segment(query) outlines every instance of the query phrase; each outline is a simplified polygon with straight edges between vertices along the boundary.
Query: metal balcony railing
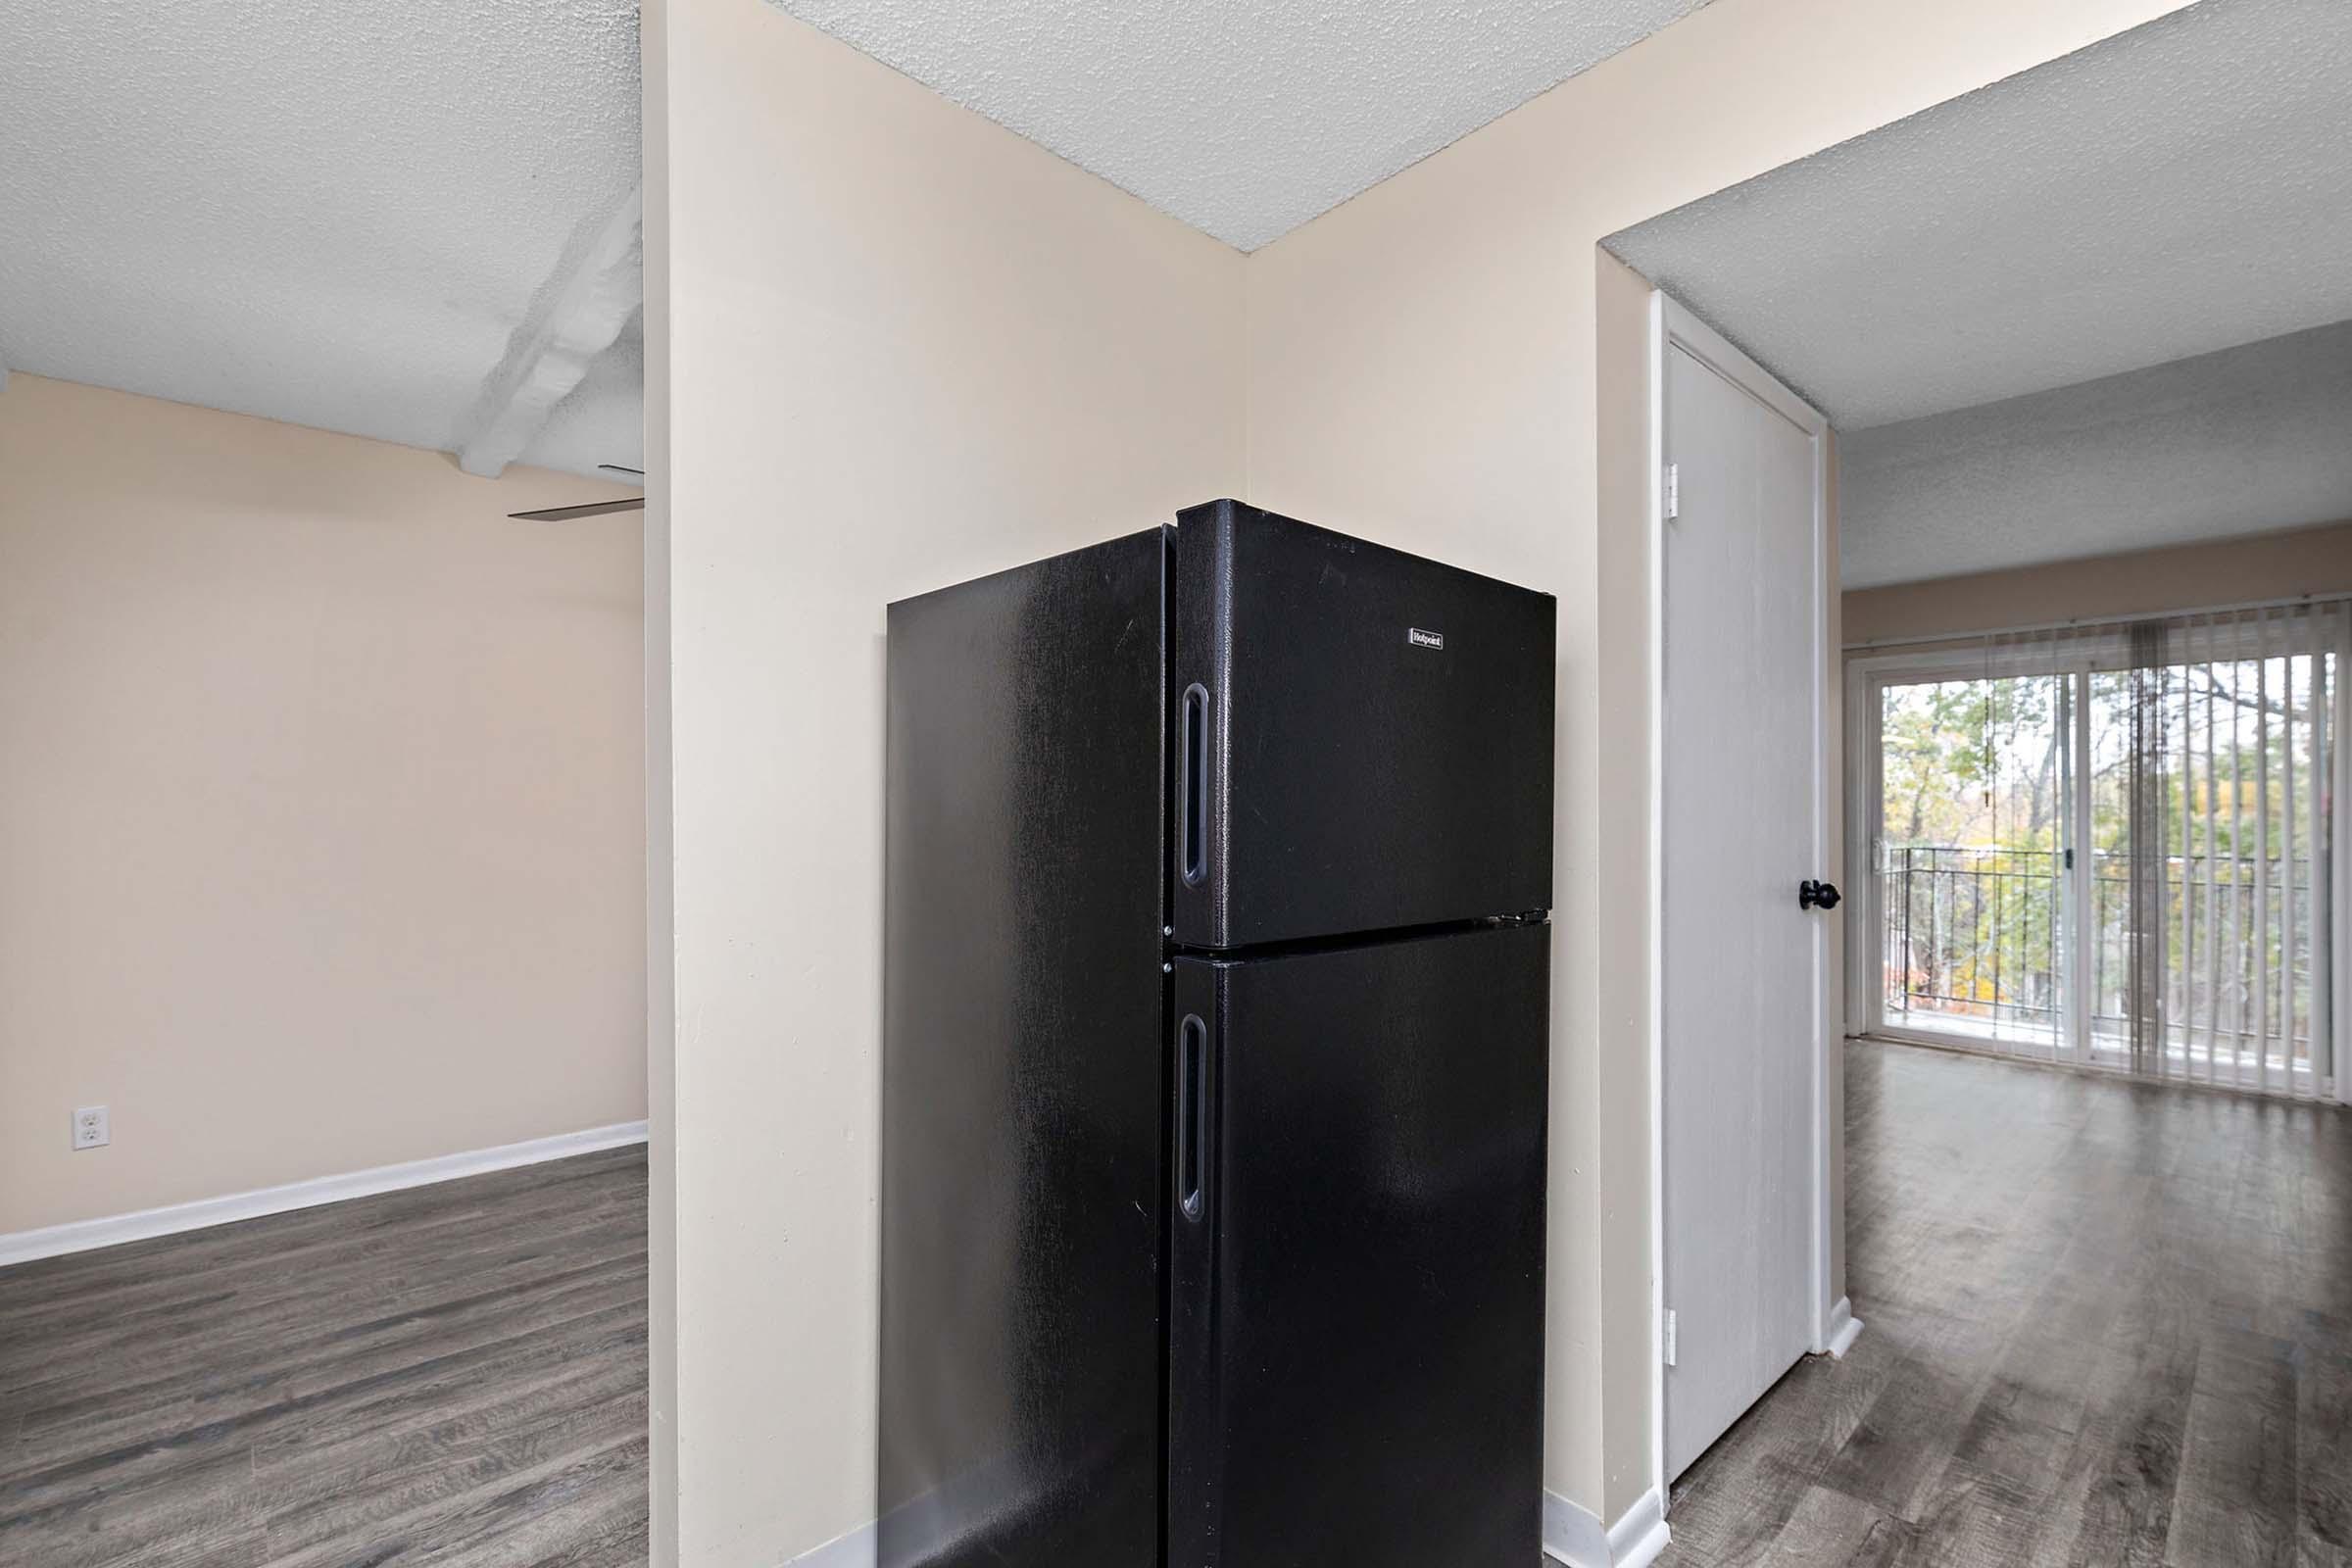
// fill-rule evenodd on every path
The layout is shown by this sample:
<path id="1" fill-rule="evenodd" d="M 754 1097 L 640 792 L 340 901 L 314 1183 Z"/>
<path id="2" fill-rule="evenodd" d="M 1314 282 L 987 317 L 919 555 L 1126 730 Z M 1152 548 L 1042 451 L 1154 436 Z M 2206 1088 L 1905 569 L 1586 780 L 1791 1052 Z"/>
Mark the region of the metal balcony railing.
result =
<path id="1" fill-rule="evenodd" d="M 2063 851 L 1939 844 L 1886 845 L 1880 867 L 1886 1012 L 1891 1023 L 2041 1043 L 2056 1042 L 2063 1030 L 2069 862 Z M 2174 855 L 2164 858 L 2165 1036 L 2176 1049 L 2265 1054 L 2277 1062 L 2308 1065 L 2314 1029 L 2312 960 L 2315 939 L 2324 942 L 2327 901 L 2316 896 L 2310 856 Z M 2093 1041 L 2130 1038 L 2131 858 L 2102 851 L 2092 859 L 2085 943 Z"/>

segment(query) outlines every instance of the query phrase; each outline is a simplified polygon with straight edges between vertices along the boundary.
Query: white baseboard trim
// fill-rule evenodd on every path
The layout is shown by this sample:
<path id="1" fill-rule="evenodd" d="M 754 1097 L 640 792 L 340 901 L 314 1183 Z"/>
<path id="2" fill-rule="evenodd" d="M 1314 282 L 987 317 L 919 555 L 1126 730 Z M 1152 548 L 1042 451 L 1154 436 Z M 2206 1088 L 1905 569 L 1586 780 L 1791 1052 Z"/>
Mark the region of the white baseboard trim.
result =
<path id="1" fill-rule="evenodd" d="M 1841 1359 L 1846 1355 L 1864 1328 L 1864 1322 L 1852 1315 L 1850 1298 L 1840 1298 L 1831 1310 L 1829 1329 L 1824 1348 L 1831 1356 Z"/>
<path id="2" fill-rule="evenodd" d="M 1664 1499 L 1656 1489 L 1647 1490 L 1608 1530 L 1611 1568 L 1647 1568 L 1669 1544 L 1671 1538 L 1664 1511 Z"/>
<path id="3" fill-rule="evenodd" d="M 325 1177 L 123 1214 L 0 1235 L 0 1266 L 101 1248 L 587 1153 L 647 1141 L 649 1125 L 643 1120 Z"/>
<path id="4" fill-rule="evenodd" d="M 1659 1493 L 1653 1489 L 1644 1493 L 1614 1524 L 1604 1528 L 1595 1514 L 1556 1494 L 1545 1491 L 1543 1511 L 1543 1547 L 1546 1556 L 1571 1568 L 1646 1568 L 1666 1546 L 1670 1539 Z"/>
<path id="5" fill-rule="evenodd" d="M 790 1560 L 784 1568 L 876 1568 L 878 1546 L 875 1523 L 870 1521 Z"/>

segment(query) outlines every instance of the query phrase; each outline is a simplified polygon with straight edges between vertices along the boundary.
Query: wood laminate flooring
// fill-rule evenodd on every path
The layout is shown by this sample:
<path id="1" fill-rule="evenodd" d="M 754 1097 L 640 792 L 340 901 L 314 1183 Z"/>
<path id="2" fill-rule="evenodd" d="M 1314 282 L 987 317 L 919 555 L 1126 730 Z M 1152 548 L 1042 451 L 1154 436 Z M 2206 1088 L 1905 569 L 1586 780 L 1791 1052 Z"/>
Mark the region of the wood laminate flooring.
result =
<path id="1" fill-rule="evenodd" d="M 1677 1485 L 1664 1568 L 1814 1564 L 1999 1568 L 2028 1563 L 2352 1568 L 2352 1120 L 2344 1111 L 2144 1086 L 1914 1049 L 1855 1043 L 1847 1049 L 1849 1291 L 1868 1327 L 1847 1360 L 1806 1359 Z M 646 1555 L 646 1177 L 642 1150 L 625 1150 L 0 1270 L 0 1568 L 639 1565 Z"/>
<path id="2" fill-rule="evenodd" d="M 486 1568 L 642 1566 L 647 1557 L 647 1179 L 643 1148 L 631 1148 L 0 1269 L 0 1564 L 8 1568 L 367 1568 L 428 1563 Z"/>
<path id="3" fill-rule="evenodd" d="M 2336 1568 L 2352 1565 L 2352 1112 L 2049 1070 L 1918 1048 L 1856 1043 L 1847 1047 L 1848 1290 L 1866 1329 L 1847 1359 L 1807 1358 L 1677 1483 L 1662 1568 L 1813 1564 L 1984 1568 L 2049 1564 Z"/>

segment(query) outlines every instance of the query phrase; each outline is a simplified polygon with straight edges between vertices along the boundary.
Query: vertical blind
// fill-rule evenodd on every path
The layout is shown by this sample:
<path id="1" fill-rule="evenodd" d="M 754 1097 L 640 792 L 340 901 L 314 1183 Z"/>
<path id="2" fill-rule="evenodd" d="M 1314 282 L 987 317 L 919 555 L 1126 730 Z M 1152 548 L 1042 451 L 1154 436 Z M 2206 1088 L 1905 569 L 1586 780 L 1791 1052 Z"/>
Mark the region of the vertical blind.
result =
<path id="1" fill-rule="evenodd" d="M 2091 679 L 2117 681 L 2129 712 L 2131 806 L 2126 841 L 2112 852 L 2129 889 L 2117 933 L 2129 981 L 2121 1001 L 2135 1070 L 2299 1096 L 2331 1091 L 2333 708 L 2341 605 L 2282 607 L 2147 622 L 2132 627 L 2127 669 L 2110 672 L 2094 660 Z"/>
<path id="2" fill-rule="evenodd" d="M 2283 1096 L 2332 1096 L 2336 955 L 2334 812 L 2347 605 L 2333 601 L 1986 637 L 1968 680 L 1936 679 L 1937 723 L 1969 724 L 1974 693 L 1984 733 L 1966 770 L 1983 791 L 1974 843 L 1924 843 L 1896 819 L 1902 805 L 1892 779 L 1882 802 L 1880 915 L 1888 956 L 1887 1021 L 1967 1034 L 2007 1049 Z M 1889 726 L 1927 705 L 1889 685 L 1884 718 Z"/>

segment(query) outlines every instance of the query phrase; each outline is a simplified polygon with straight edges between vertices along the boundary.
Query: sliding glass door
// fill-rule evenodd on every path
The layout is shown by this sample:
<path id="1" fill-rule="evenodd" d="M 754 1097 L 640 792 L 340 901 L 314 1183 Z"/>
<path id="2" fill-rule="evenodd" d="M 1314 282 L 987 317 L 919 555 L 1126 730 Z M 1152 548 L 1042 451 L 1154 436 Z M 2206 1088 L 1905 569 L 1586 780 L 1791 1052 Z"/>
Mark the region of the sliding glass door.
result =
<path id="1" fill-rule="evenodd" d="M 1878 859 L 1886 1023 L 2048 1054 L 2066 1036 L 2065 972 L 2066 853 L 2072 837 L 2068 814 L 2068 682 L 2051 673 L 1979 674 L 1886 683 L 1880 696 L 1883 767 Z"/>
<path id="2" fill-rule="evenodd" d="M 1881 957 L 1874 983 L 1856 988 L 1856 1025 L 1869 1031 L 2293 1096 L 2334 1097 L 2338 1047 L 2332 978 L 2343 962 L 2335 891 L 2344 879 L 2335 814 L 2348 706 L 2339 670 L 2347 618 L 2343 606 L 2323 604 L 2007 635 L 1962 646 L 1858 655 L 1851 666 L 1856 801 L 1873 875 L 1854 915 Z"/>

